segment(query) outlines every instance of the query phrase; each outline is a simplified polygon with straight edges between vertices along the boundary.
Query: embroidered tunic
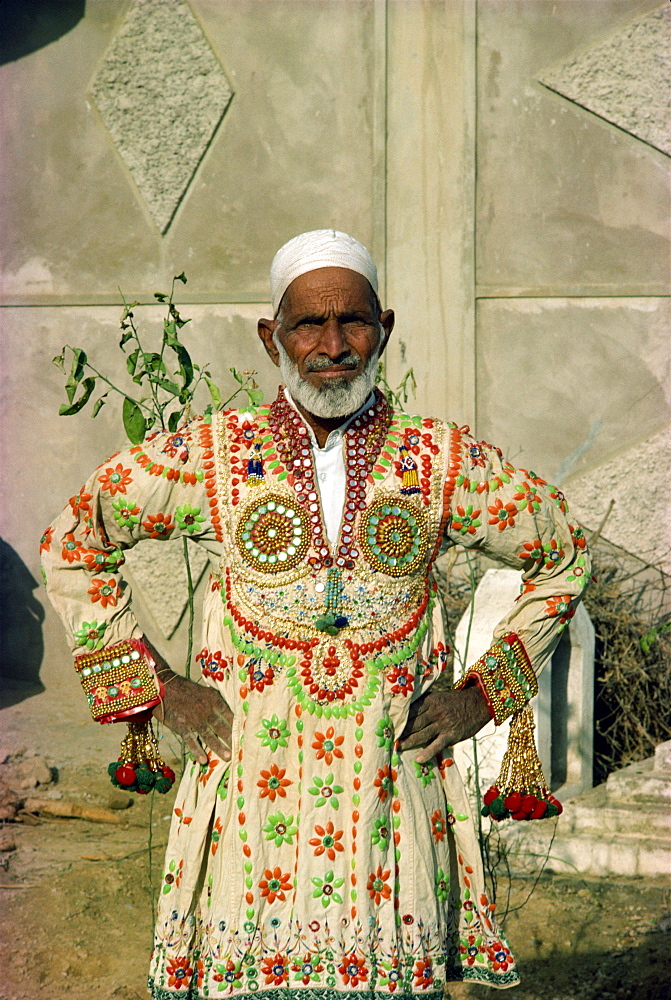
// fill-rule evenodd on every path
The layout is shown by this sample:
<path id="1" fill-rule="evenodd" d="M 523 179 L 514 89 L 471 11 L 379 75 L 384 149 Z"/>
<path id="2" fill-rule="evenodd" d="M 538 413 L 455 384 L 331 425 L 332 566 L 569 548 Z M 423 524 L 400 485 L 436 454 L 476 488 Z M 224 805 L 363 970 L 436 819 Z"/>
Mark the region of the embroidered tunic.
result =
<path id="1" fill-rule="evenodd" d="M 459 542 L 524 571 L 520 597 L 495 632 L 493 651 L 509 668 L 475 666 L 494 714 L 509 714 L 529 697 L 538 672 L 572 615 L 589 572 L 583 537 L 567 520 L 564 496 L 532 472 L 511 467 L 496 448 L 472 440 L 467 428 L 393 412 L 379 391 L 372 406 L 353 420 L 343 435 L 348 487 L 337 545 L 327 539 L 307 428 L 283 395 L 251 414 L 227 411 L 118 454 L 98 469 L 41 540 L 48 588 L 77 654 L 141 636 L 120 571 L 124 549 L 143 539 L 187 535 L 207 547 L 215 566 L 206 592 L 201 663 L 203 681 L 219 690 L 234 712 L 231 764 L 210 754 L 208 766 L 188 765 L 177 794 L 156 927 L 149 984 L 153 997 L 285 996 L 329 1000 L 345 994 L 442 997 L 445 982 L 459 978 L 505 988 L 519 982 L 515 963 L 486 895 L 477 838 L 461 778 L 447 755 L 422 764 L 395 749 L 412 701 L 426 691 L 445 666 L 447 651 L 430 565 L 440 551 Z"/>

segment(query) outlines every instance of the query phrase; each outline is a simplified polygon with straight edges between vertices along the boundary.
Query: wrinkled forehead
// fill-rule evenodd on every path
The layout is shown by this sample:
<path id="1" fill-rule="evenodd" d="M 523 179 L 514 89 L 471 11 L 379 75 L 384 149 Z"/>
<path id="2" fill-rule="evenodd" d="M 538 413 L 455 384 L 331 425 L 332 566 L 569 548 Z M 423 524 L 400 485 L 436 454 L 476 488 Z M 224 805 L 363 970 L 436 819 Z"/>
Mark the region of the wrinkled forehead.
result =
<path id="1" fill-rule="evenodd" d="M 284 316 L 302 313 L 321 315 L 330 313 L 365 312 L 372 311 L 376 313 L 379 307 L 376 293 L 367 278 L 356 271 L 341 267 L 320 267 L 306 272 L 292 280 L 285 291 L 278 310 Z"/>

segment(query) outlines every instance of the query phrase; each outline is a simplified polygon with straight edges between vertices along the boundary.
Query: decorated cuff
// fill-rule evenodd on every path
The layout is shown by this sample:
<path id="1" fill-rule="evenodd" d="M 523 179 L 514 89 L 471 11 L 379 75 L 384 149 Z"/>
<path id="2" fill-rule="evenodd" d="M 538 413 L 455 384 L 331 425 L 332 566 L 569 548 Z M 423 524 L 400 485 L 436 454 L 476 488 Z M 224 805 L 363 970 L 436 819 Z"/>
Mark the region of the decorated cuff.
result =
<path id="1" fill-rule="evenodd" d="M 155 661 L 147 646 L 137 639 L 130 639 L 106 648 L 81 655 L 75 658 L 75 669 L 78 674 L 94 720 L 104 724 L 126 720 L 159 704 L 163 696 L 163 686 L 155 670 Z"/>
<path id="2" fill-rule="evenodd" d="M 532 666 L 521 641 L 515 633 L 510 633 L 492 645 L 488 651 L 477 661 L 455 685 L 458 690 L 465 687 L 467 683 L 475 681 L 484 695 L 491 715 L 497 726 L 523 707 L 539 690 Z"/>

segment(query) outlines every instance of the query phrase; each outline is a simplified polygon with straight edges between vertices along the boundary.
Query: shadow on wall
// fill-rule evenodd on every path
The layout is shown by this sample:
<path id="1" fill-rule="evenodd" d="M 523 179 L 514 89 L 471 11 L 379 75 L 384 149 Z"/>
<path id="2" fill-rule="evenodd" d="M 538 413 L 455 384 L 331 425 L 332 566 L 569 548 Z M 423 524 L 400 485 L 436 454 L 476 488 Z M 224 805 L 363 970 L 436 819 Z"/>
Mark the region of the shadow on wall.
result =
<path id="1" fill-rule="evenodd" d="M 42 0 L 4 0 L 0 5 L 0 65 L 20 59 L 56 41 L 75 27 L 85 14 L 85 0 L 51 0 L 47 3 Z"/>
<path id="2" fill-rule="evenodd" d="M 9 544 L 0 538 L 0 679 L 2 683 L 0 691 L 0 708 L 15 704 L 44 690 L 39 676 L 44 650 L 42 627 L 45 615 L 44 609 L 33 593 L 39 585 L 20 557 Z"/>

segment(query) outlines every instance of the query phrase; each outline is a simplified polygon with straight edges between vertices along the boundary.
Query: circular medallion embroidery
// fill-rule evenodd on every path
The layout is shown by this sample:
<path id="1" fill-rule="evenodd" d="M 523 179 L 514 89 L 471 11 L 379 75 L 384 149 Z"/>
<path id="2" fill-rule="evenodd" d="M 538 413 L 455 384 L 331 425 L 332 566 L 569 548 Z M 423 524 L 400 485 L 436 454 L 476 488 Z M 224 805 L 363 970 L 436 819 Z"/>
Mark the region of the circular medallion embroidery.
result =
<path id="1" fill-rule="evenodd" d="M 241 513 L 236 532 L 236 541 L 241 555 L 245 562 L 259 572 L 279 573 L 296 566 L 306 554 L 310 537 L 308 516 L 304 509 L 288 498 L 280 495 L 266 494 L 258 498 Z"/>
<path id="2" fill-rule="evenodd" d="M 401 500 L 395 495 L 377 499 L 362 515 L 359 532 L 361 546 L 364 554 L 373 569 L 395 577 L 411 574 L 425 561 L 428 540 L 426 517 L 423 510 L 417 505 Z"/>

